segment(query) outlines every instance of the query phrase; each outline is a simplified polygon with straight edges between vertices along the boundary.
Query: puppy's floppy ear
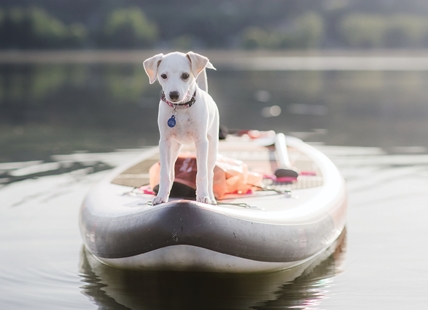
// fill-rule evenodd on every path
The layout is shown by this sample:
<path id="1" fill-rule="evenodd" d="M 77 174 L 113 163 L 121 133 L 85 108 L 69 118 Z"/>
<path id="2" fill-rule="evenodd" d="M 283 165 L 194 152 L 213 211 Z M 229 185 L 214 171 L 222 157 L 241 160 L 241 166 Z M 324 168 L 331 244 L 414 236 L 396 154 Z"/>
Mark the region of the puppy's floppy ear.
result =
<path id="1" fill-rule="evenodd" d="M 214 66 L 210 63 L 208 58 L 199 54 L 198 54 L 191 51 L 186 54 L 186 55 L 189 60 L 191 64 L 191 68 L 194 76 L 196 77 L 206 68 L 212 69 L 216 70 Z"/>
<path id="2" fill-rule="evenodd" d="M 163 54 L 158 54 L 145 60 L 143 63 L 144 68 L 149 78 L 150 85 L 151 84 L 152 84 L 156 81 L 157 77 L 157 73 L 159 65 L 162 60 L 164 56 Z"/>

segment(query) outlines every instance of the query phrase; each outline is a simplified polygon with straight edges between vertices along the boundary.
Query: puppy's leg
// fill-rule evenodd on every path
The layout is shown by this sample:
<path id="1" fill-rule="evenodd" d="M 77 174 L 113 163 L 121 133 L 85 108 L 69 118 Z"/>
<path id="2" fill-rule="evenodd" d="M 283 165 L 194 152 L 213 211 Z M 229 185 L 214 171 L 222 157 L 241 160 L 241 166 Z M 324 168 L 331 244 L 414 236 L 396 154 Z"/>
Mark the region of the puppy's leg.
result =
<path id="1" fill-rule="evenodd" d="M 211 204 L 211 202 L 208 187 L 208 140 L 206 137 L 202 137 L 195 142 L 196 150 L 197 164 L 196 187 L 196 201 L 204 203 Z"/>
<path id="2" fill-rule="evenodd" d="M 170 172 L 171 188 L 175 179 L 175 164 L 182 146 L 178 141 L 174 140 L 172 141 L 171 142 L 171 149 L 170 168 Z"/>
<path id="3" fill-rule="evenodd" d="M 213 186 L 214 174 L 214 170 L 217 158 L 218 148 L 218 141 L 217 137 L 208 136 L 209 143 L 208 158 L 208 167 L 207 165 L 208 173 L 208 190 L 210 199 L 212 204 L 216 204 L 216 200 L 214 195 Z"/>
<path id="4" fill-rule="evenodd" d="M 181 148 L 181 144 L 174 140 L 165 139 L 160 141 L 159 145 L 160 153 L 160 162 L 161 166 L 160 173 L 160 179 L 159 190 L 157 196 L 153 200 L 153 205 L 159 204 L 168 201 L 171 188 L 175 178 L 175 163 Z"/>
<path id="5" fill-rule="evenodd" d="M 169 198 L 169 195 L 172 184 L 171 173 L 170 174 L 171 168 L 171 156 L 172 142 L 170 139 L 163 138 L 159 141 L 160 163 L 160 177 L 159 190 L 157 196 L 153 200 L 153 206 L 162 203 L 167 202 Z"/>

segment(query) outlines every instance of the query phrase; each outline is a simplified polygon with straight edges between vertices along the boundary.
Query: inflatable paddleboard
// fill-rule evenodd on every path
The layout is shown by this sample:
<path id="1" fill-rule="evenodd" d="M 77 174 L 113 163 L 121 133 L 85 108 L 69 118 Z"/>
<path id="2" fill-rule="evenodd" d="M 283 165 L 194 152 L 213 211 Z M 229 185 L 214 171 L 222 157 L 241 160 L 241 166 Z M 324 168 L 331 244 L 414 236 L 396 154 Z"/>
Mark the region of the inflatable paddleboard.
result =
<path id="1" fill-rule="evenodd" d="M 230 272 L 261 272 L 279 270 L 298 266 L 319 255 L 333 244 L 345 228 L 347 199 L 345 183 L 336 166 L 320 151 L 299 139 L 276 134 L 272 143 L 266 142 L 270 137 L 251 139 L 248 135 L 230 136 L 219 144 L 219 154 L 244 162 L 250 171 L 263 175 L 263 185 L 246 192 L 225 193 L 215 206 L 196 202 L 193 198 L 171 197 L 169 202 L 152 206 L 153 190 L 150 186 L 150 169 L 160 160 L 158 147 L 143 150 L 140 158 L 115 169 L 89 192 L 82 205 L 79 218 L 80 230 L 87 251 L 102 263 L 119 268 L 149 270 L 176 270 Z M 190 148 L 185 152 L 195 151 Z"/>

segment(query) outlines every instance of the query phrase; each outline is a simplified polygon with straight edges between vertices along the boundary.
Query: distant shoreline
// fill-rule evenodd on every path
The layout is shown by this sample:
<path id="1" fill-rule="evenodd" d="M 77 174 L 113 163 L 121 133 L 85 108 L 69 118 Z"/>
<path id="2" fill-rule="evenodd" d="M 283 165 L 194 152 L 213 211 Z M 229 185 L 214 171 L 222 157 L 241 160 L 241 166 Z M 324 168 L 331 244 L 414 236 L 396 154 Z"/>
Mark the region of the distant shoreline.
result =
<path id="1" fill-rule="evenodd" d="M 215 66 L 235 70 L 304 71 L 367 71 L 428 71 L 428 50 L 375 50 L 371 51 L 355 50 L 274 51 L 217 50 L 196 51 L 207 56 Z M 124 64 L 140 64 L 147 58 L 158 53 L 167 51 L 153 50 L 77 50 L 43 51 L 37 50 L 31 51 L 9 50 L 0 52 L 0 64 Z"/>

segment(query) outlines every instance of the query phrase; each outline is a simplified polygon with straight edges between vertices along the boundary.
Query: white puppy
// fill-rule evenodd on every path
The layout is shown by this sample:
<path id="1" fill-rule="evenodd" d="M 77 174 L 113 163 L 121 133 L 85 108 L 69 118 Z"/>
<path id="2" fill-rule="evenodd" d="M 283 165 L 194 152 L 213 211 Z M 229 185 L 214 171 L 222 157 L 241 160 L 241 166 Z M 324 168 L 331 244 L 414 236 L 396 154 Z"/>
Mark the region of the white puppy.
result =
<path id="1" fill-rule="evenodd" d="M 213 191 L 213 177 L 218 148 L 219 118 L 218 108 L 208 92 L 205 68 L 215 69 L 206 57 L 192 52 L 184 53 L 175 52 L 165 55 L 159 54 L 145 60 L 144 67 L 151 85 L 158 79 L 163 91 L 159 105 L 158 123 L 160 134 L 159 146 L 160 150 L 160 181 L 158 194 L 153 201 L 154 205 L 168 201 L 170 192 L 174 179 L 174 165 L 183 144 L 195 143 L 197 161 L 196 194 L 197 201 L 210 204 L 216 203 Z"/>

